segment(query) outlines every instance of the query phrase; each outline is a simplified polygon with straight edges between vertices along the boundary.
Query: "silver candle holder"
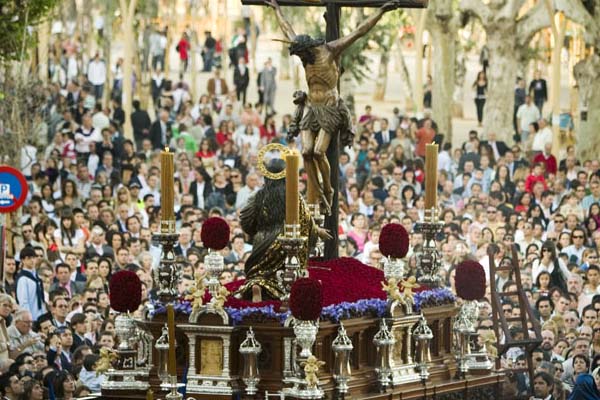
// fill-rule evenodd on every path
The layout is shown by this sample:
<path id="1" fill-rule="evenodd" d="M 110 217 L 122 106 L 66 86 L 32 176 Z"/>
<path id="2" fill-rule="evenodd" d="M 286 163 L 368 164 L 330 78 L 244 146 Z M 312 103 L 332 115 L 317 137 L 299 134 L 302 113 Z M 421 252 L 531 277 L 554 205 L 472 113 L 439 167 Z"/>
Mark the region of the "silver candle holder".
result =
<path id="1" fill-rule="evenodd" d="M 417 366 L 419 370 L 419 374 L 422 382 L 425 382 L 429 377 L 428 364 L 431 360 L 430 349 L 430 342 L 433 338 L 433 334 L 432 331 L 427 324 L 425 317 L 421 314 L 419 321 L 414 330 L 413 335 L 417 341 L 418 353 L 418 361 Z"/>
<path id="2" fill-rule="evenodd" d="M 262 350 L 261 344 L 256 340 L 252 328 L 250 327 L 246 334 L 246 338 L 240 345 L 239 351 L 242 355 L 244 359 L 244 365 L 242 375 L 242 379 L 246 386 L 246 394 L 251 395 L 255 395 L 258 391 L 257 386 L 260 381 L 260 377 L 258 367 L 258 356 Z"/>
<path id="3" fill-rule="evenodd" d="M 419 279 L 419 283 L 425 284 L 431 287 L 437 287 L 441 286 L 441 278 L 439 272 L 441 265 L 441 256 L 437 249 L 435 235 L 442 230 L 443 224 L 438 219 L 438 212 L 437 208 L 425 209 L 424 221 L 416 225 L 416 231 L 422 233 L 424 237 L 423 246 L 417 257 L 417 266 L 421 273 Z"/>
<path id="4" fill-rule="evenodd" d="M 283 307 L 286 308 L 292 284 L 299 278 L 306 276 L 307 272 L 305 266 L 300 264 L 298 255 L 300 250 L 305 244 L 308 238 L 301 236 L 300 228 L 301 230 L 300 224 L 285 224 L 283 234 L 278 239 L 282 249 L 286 253 L 285 268 L 278 276 L 279 281 L 284 290 L 284 296 L 282 297 Z"/>
<path id="5" fill-rule="evenodd" d="M 351 340 L 348 336 L 342 323 L 340 321 L 340 326 L 338 330 L 338 334 L 332 343 L 332 349 L 335 355 L 334 370 L 333 376 L 336 382 L 336 389 L 338 393 L 343 394 L 348 393 L 348 382 L 351 376 L 350 358 L 350 354 L 353 349 L 353 345 Z"/>
<path id="6" fill-rule="evenodd" d="M 178 296 L 178 292 L 177 285 L 179 281 L 181 272 L 180 265 L 176 262 L 176 258 L 173 249 L 179 238 L 179 236 L 176 232 L 174 219 L 173 220 L 161 221 L 160 232 L 153 235 L 154 240 L 160 243 L 162 248 L 161 253 L 161 258 L 159 266 L 154 270 L 154 278 L 157 289 L 157 295 L 160 301 L 164 303 L 169 303 L 174 301 Z"/>
<path id="7" fill-rule="evenodd" d="M 220 276 L 224 269 L 224 259 L 222 255 L 217 251 L 209 249 L 208 254 L 205 256 L 204 261 L 205 268 L 207 272 L 208 278 L 207 285 L 210 293 L 213 299 L 216 298 L 217 295 L 221 286 L 219 280 Z"/>
<path id="8" fill-rule="evenodd" d="M 384 318 L 382 317 L 379 330 L 374 337 L 373 342 L 377 348 L 377 362 L 376 371 L 378 375 L 378 379 L 381 389 L 385 391 L 391 382 L 390 376 L 392 372 L 391 363 L 391 351 L 396 342 L 395 338 L 391 333 Z"/>

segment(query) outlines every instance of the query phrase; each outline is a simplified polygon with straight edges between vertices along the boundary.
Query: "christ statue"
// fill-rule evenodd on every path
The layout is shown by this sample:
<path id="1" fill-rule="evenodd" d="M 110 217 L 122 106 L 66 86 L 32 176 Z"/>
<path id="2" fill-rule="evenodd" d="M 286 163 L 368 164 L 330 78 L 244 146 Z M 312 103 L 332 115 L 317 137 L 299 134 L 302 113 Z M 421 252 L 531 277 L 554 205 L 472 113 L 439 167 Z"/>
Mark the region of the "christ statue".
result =
<path id="1" fill-rule="evenodd" d="M 344 50 L 374 27 L 386 12 L 400 7 L 396 1 L 388 1 L 349 34 L 338 39 L 328 42 L 322 39 L 315 39 L 307 35 L 297 35 L 290 24 L 285 18 L 279 5 L 276 0 L 265 0 L 266 4 L 274 8 L 279 24 L 290 45 L 289 50 L 291 55 L 297 55 L 302 61 L 308 86 L 307 108 L 299 124 L 302 143 L 302 153 L 308 178 L 312 182 L 308 184 L 319 188 L 322 204 L 327 214 L 331 213 L 333 194 L 330 177 L 330 165 L 326 155 L 330 142 L 339 133 L 342 146 L 352 145 L 354 135 L 349 110 L 340 98 L 337 88 L 340 72 L 340 57 Z"/>

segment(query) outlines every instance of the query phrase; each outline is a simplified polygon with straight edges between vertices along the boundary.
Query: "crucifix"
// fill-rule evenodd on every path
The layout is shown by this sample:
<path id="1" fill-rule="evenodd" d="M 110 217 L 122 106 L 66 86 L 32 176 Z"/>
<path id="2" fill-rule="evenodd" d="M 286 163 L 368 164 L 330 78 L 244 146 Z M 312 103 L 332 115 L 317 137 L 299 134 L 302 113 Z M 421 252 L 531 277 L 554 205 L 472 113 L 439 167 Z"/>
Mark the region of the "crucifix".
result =
<path id="1" fill-rule="evenodd" d="M 302 137 L 304 163 L 308 178 L 308 186 L 319 186 L 318 201 L 326 212 L 325 227 L 333 238 L 326 241 L 324 259 L 330 259 L 338 257 L 339 195 L 339 165 L 340 141 L 345 146 L 352 144 L 353 136 L 348 108 L 344 105 L 339 96 L 340 59 L 343 51 L 374 27 L 385 12 L 402 7 L 407 8 L 427 8 L 427 0 L 241 0 L 243 5 L 263 5 L 272 7 L 275 11 L 280 27 L 290 45 L 290 54 L 299 56 L 302 61 L 309 89 L 306 98 L 293 99 L 302 103 L 307 102 L 305 112 L 301 113 L 299 128 Z M 325 6 L 326 34 L 325 39 L 314 39 L 307 35 L 297 35 L 292 26 L 285 18 L 280 6 Z M 342 7 L 376 7 L 380 9 L 372 14 L 348 35 L 340 38 L 340 19 Z"/>

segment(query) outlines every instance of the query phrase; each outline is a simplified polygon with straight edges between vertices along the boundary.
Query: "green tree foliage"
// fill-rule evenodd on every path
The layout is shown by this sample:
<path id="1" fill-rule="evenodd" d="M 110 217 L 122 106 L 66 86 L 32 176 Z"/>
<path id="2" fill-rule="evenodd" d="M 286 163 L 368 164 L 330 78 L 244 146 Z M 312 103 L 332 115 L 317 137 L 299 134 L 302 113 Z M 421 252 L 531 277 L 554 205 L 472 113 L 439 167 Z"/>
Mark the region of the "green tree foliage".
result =
<path id="1" fill-rule="evenodd" d="M 34 43 L 34 35 L 31 35 L 29 28 L 36 25 L 42 21 L 45 17 L 59 2 L 59 0 L 2 0 L 0 3 L 0 61 L 7 61 L 20 59 L 24 50 Z"/>

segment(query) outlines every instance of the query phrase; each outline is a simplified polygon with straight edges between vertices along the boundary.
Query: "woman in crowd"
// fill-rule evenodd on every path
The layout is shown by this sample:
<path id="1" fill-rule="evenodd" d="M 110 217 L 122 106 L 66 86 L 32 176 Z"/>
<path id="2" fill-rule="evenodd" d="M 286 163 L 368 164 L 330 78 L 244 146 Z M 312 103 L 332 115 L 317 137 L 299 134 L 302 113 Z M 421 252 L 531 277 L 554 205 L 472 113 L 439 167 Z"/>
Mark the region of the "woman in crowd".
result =
<path id="1" fill-rule="evenodd" d="M 66 253 L 69 252 L 79 255 L 84 253 L 85 249 L 85 236 L 82 230 L 78 228 L 75 223 L 74 217 L 72 214 L 62 215 L 60 222 L 60 229 L 56 229 L 54 232 L 54 242 L 58 247 L 61 259 L 65 260 Z"/>
<path id="2" fill-rule="evenodd" d="M 533 281 L 536 281 L 539 274 L 543 271 L 547 271 L 551 276 L 551 280 L 550 287 L 556 287 L 567 292 L 567 287 L 566 283 L 570 275 L 570 273 L 565 264 L 561 259 L 557 257 L 555 244 L 551 241 L 545 241 L 542 245 L 540 258 L 533 261 L 532 274 Z"/>
<path id="3" fill-rule="evenodd" d="M 352 215 L 350 222 L 351 224 L 351 228 L 347 234 L 348 238 L 352 238 L 357 245 L 358 251 L 362 253 L 367 237 L 367 233 L 368 229 L 365 215 L 360 213 L 356 213 Z"/>

